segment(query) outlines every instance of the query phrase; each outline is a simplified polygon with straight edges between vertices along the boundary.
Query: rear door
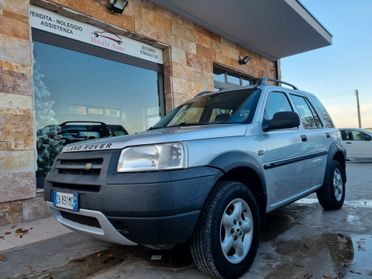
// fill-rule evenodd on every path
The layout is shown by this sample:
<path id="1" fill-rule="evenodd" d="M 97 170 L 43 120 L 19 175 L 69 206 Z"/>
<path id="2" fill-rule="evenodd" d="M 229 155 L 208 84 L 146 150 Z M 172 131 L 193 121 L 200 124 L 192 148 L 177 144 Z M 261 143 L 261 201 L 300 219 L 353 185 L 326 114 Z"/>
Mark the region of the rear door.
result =
<path id="1" fill-rule="evenodd" d="M 311 187 L 311 167 L 310 160 L 306 159 L 305 155 L 309 153 L 308 145 L 303 137 L 304 131 L 302 127 L 298 128 L 294 128 L 268 131 L 264 133 L 265 146 L 266 150 L 263 159 L 263 165 L 265 173 L 268 197 L 268 212 L 276 208 L 295 199 L 304 189 Z M 271 120 L 276 112 L 289 111 L 294 111 L 293 107 L 289 100 L 289 97 L 285 91 L 272 91 L 268 94 L 263 115 L 263 121 Z"/>
<path id="2" fill-rule="evenodd" d="M 312 184 L 310 188 L 318 187 L 323 183 L 326 167 L 327 156 L 330 145 L 332 141 L 331 134 L 323 125 L 318 114 L 305 94 L 295 93 L 297 94 L 291 94 L 291 98 L 300 117 L 306 138 L 306 142 L 308 153 L 310 157 L 311 171 L 311 176 Z"/>

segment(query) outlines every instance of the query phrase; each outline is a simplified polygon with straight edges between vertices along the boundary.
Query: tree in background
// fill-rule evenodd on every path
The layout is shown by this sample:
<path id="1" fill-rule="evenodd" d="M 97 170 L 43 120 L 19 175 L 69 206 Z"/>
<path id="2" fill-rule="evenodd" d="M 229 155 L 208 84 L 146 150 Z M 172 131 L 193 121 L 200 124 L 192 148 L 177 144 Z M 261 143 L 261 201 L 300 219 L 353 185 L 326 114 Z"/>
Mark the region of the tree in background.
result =
<path id="1" fill-rule="evenodd" d="M 45 75 L 41 72 L 41 68 L 39 64 L 35 61 L 34 65 L 33 74 L 33 88 L 35 99 L 35 105 L 37 130 L 48 125 L 57 125 L 58 123 L 55 117 L 56 113 L 53 111 L 54 101 L 50 99 L 52 95 L 47 88 L 44 82 Z"/>
<path id="2" fill-rule="evenodd" d="M 55 158 L 62 150 L 64 141 L 61 134 L 61 127 L 57 125 L 58 123 L 53 110 L 54 102 L 51 97 L 52 96 L 44 82 L 45 75 L 41 72 L 41 68 L 39 64 L 35 62 L 34 64 L 33 81 L 33 87 L 35 99 L 35 112 L 37 132 L 37 148 L 38 156 L 37 161 L 38 169 L 36 174 L 38 178 L 38 186 L 42 186 L 44 182 L 44 178 L 50 170 Z"/>

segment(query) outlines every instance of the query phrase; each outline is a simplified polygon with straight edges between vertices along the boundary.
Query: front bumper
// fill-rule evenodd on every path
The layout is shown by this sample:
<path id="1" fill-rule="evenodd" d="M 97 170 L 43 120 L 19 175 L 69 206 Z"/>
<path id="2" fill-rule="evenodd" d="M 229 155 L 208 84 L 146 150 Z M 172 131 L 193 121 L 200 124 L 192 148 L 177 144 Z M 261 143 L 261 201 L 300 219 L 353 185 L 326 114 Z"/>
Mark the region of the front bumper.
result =
<path id="1" fill-rule="evenodd" d="M 78 193 L 80 212 L 74 213 L 52 207 L 56 219 L 66 226 L 101 239 L 122 244 L 129 242 L 150 245 L 174 244 L 186 242 L 190 239 L 202 208 L 213 186 L 223 173 L 219 169 L 208 167 L 199 167 L 180 170 L 136 173 L 116 173 L 117 158 L 115 154 L 106 159 L 108 153 L 104 153 L 102 166 L 102 170 L 99 176 L 76 175 L 59 173 L 54 170 L 47 178 L 45 184 L 45 200 L 51 202 L 53 191 L 72 193 Z M 101 228 L 94 227 L 89 223 L 82 224 L 79 219 L 75 217 L 80 215 L 96 218 Z M 63 154 L 56 159 L 68 157 L 74 159 L 83 155 L 77 153 Z M 88 157 L 96 157 L 98 152 L 87 152 L 83 156 Z M 122 240 L 118 235 L 124 237 Z M 112 233 L 113 229 L 117 232 Z"/>
<path id="2" fill-rule="evenodd" d="M 131 241 L 119 233 L 111 223 L 101 212 L 92 210 L 80 209 L 78 215 L 93 218 L 97 220 L 100 227 L 83 224 L 63 217 L 61 213 L 63 210 L 55 208 L 52 202 L 46 202 L 47 205 L 51 212 L 53 216 L 58 222 L 71 229 L 78 232 L 89 235 L 102 240 L 117 243 L 123 245 L 128 245 L 130 246 L 137 245 L 137 243 Z"/>

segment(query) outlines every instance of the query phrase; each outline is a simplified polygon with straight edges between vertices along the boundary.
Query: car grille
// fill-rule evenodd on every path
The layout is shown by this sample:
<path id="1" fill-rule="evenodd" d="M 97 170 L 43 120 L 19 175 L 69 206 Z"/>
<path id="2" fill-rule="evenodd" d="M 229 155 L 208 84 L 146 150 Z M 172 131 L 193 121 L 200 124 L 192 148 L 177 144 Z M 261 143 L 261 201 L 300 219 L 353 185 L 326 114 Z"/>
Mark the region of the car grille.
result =
<path id="1" fill-rule="evenodd" d="M 52 182 L 52 185 L 57 188 L 66 189 L 73 191 L 77 191 L 94 192 L 99 192 L 100 188 L 100 186 L 98 185 L 94 185 L 78 184 L 74 184 L 60 183 Z"/>
<path id="2" fill-rule="evenodd" d="M 77 175 L 82 175 L 99 176 L 101 171 L 103 160 L 103 158 L 93 158 L 91 159 L 58 159 L 55 166 L 56 171 L 60 174 Z"/>

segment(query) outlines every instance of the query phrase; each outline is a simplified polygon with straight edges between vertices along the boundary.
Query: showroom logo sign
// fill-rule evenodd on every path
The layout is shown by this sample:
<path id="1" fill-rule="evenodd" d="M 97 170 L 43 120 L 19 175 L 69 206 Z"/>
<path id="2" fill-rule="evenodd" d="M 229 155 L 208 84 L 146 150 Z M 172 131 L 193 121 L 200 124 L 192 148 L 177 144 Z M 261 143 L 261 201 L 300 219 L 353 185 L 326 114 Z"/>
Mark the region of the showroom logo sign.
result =
<path id="1" fill-rule="evenodd" d="M 91 43 L 95 45 L 114 50 L 120 52 L 125 52 L 125 49 L 123 45 L 123 40 L 117 35 L 116 34 L 105 31 L 93 31 L 91 34 Z"/>
<path id="2" fill-rule="evenodd" d="M 132 56 L 160 64 L 163 64 L 163 55 L 162 50 L 145 43 L 111 33 L 97 27 L 71 19 L 60 15 L 51 11 L 31 5 L 29 14 L 31 27 L 34 28 L 86 43 L 108 49 L 117 52 Z"/>

